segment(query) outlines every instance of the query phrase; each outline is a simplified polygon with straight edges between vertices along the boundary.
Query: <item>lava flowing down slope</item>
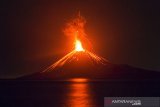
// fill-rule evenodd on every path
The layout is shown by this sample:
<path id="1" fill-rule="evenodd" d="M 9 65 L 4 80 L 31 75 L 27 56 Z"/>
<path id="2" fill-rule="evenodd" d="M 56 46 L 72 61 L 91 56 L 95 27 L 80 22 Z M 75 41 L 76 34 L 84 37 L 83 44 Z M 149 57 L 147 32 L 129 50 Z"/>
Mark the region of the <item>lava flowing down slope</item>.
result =
<path id="1" fill-rule="evenodd" d="M 75 59 L 78 60 L 81 58 L 81 55 L 82 54 L 85 54 L 90 60 L 91 61 L 98 63 L 103 64 L 105 65 L 108 61 L 106 59 L 96 55 L 96 54 L 93 53 L 83 47 L 83 44 L 85 44 L 81 41 L 85 41 L 89 43 L 87 44 L 91 44 L 87 38 L 86 39 L 86 34 L 84 28 L 86 22 L 84 18 L 80 15 L 80 11 L 76 18 L 74 18 L 71 22 L 67 23 L 67 25 L 64 31 L 65 35 L 70 36 L 73 38 L 74 38 L 74 49 L 69 53 L 63 57 L 43 71 L 43 72 L 47 72 L 51 71 L 56 68 L 59 67 L 63 66 L 66 62 L 70 62 Z M 78 53 L 82 53 L 80 54 Z"/>

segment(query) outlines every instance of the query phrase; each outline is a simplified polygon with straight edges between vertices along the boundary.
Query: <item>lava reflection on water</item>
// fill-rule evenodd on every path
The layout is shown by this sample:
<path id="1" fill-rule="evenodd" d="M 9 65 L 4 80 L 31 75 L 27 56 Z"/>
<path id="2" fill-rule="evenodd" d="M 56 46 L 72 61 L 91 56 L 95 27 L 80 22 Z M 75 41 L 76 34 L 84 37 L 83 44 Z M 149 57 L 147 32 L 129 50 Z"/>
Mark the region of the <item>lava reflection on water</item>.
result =
<path id="1" fill-rule="evenodd" d="M 69 88 L 66 100 L 66 103 L 67 107 L 95 107 L 92 105 L 94 105 L 93 101 L 93 97 L 91 93 L 91 89 L 89 85 L 88 79 L 80 78 L 73 78 L 75 79 L 70 79 L 70 82 L 73 82 L 69 85 L 68 90 Z"/>
<path id="2" fill-rule="evenodd" d="M 69 79 L 70 82 L 79 83 L 86 82 L 90 81 L 88 79 L 84 78 L 72 78 L 74 79 Z"/>

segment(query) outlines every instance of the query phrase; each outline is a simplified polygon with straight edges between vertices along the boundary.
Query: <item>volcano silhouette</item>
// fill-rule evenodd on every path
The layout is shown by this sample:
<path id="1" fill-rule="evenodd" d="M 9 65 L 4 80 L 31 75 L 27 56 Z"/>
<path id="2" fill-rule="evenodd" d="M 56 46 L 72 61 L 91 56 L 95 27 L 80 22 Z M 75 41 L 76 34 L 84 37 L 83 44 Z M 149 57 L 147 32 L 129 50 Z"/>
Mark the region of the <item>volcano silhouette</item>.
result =
<path id="1" fill-rule="evenodd" d="M 56 68 L 49 72 L 40 72 L 25 76 L 24 76 L 18 79 L 31 80 L 55 80 L 60 79 L 60 80 L 64 79 L 73 78 L 84 78 L 104 80 L 128 80 L 126 81 L 131 80 L 147 80 L 160 81 L 160 72 L 148 70 L 137 68 L 127 65 L 123 65 L 113 64 L 108 62 L 104 65 L 97 63 L 88 58 L 88 57 L 86 54 L 80 53 L 75 54 L 81 57 L 80 58 L 76 58 L 66 63 L 61 67 Z"/>
<path id="2" fill-rule="evenodd" d="M 69 53 L 47 68 L 44 72 L 40 72 L 36 73 L 26 76 L 20 78 L 20 79 L 24 79 L 29 80 L 27 79 L 44 80 L 54 80 L 58 79 L 77 78 L 81 78 L 81 77 L 85 78 L 96 79 L 115 80 L 159 80 L 160 76 L 160 72 L 151 71 L 138 68 L 136 68 L 126 65 L 121 65 L 113 64 L 91 52 L 85 48 L 83 48 L 83 44 L 90 44 L 90 42 L 87 38 L 87 34 L 85 32 L 85 26 L 86 22 L 85 18 L 80 15 L 80 11 L 78 13 L 75 18 L 74 18 L 66 24 L 66 26 L 64 30 L 64 34 L 73 38 L 74 39 L 74 49 Z"/>

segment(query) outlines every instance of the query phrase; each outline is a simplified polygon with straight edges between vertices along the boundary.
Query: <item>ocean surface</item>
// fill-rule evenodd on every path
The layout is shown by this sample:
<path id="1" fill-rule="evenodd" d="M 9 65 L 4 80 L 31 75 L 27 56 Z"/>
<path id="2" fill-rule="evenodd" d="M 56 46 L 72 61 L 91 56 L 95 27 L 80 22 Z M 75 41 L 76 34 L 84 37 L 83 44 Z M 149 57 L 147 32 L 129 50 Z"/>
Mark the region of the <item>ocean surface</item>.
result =
<path id="1" fill-rule="evenodd" d="M 160 89 L 159 82 L 155 81 L 124 81 L 102 80 L 92 80 L 85 78 L 73 78 L 71 79 L 64 80 L 50 81 L 42 81 L 38 80 L 34 81 L 20 80 L 1 80 L 0 83 L 0 107 L 103 107 L 104 105 L 104 97 L 143 97 L 147 97 L 160 96 Z"/>

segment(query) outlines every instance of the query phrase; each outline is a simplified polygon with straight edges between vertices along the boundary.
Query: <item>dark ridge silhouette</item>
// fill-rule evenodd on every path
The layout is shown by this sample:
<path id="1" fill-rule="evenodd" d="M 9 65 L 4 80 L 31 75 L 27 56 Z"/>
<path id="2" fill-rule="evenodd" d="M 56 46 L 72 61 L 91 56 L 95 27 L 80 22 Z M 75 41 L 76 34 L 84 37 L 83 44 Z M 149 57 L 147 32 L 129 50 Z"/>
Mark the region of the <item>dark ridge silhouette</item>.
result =
<path id="1" fill-rule="evenodd" d="M 17 79 L 24 80 L 52 80 L 74 78 L 79 78 L 84 77 L 82 78 L 97 79 L 110 80 L 114 81 L 118 80 L 133 81 L 141 80 L 144 81 L 160 81 L 160 72 L 155 71 L 147 70 L 142 69 L 133 67 L 128 65 L 121 65 L 113 64 L 108 62 L 104 65 L 97 63 L 96 62 L 91 60 L 87 55 L 83 55 L 83 54 L 77 59 L 71 60 L 71 61 L 66 63 L 64 66 L 56 68 L 54 70 L 47 72 L 40 72 L 34 73 L 30 75 L 24 76 Z"/>

